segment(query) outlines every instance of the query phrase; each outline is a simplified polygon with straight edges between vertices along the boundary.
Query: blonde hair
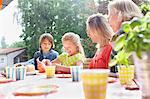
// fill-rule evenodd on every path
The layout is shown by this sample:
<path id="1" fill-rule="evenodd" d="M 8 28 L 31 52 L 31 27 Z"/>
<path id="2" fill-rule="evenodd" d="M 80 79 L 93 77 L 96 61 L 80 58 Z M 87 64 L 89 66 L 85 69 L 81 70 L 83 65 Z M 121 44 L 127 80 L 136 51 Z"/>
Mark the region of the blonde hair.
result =
<path id="1" fill-rule="evenodd" d="M 79 35 L 72 32 L 67 32 L 69 33 L 65 33 L 62 38 L 62 42 L 67 41 L 69 41 L 72 42 L 76 47 L 77 45 L 78 51 L 79 52 L 85 57 L 84 49 L 83 48 L 80 40 L 80 36 Z"/>
<path id="2" fill-rule="evenodd" d="M 135 17 L 141 18 L 143 16 L 140 10 L 136 4 L 131 0 L 115 0 L 111 2 L 110 2 L 108 6 L 108 9 L 112 9 L 115 8 L 118 12 L 119 10 L 122 15 L 123 21 L 123 22 L 126 21 L 128 21 Z"/>
<path id="3" fill-rule="evenodd" d="M 52 44 L 52 48 L 54 48 L 55 47 L 53 39 L 53 36 L 49 33 L 45 33 L 41 35 L 39 39 L 39 46 L 40 48 L 39 49 L 41 50 L 41 43 L 46 39 Z"/>
<path id="4" fill-rule="evenodd" d="M 94 14 L 88 17 L 87 21 L 86 22 L 87 28 L 93 30 L 97 33 L 103 37 L 103 39 L 101 41 L 101 46 L 104 44 L 106 44 L 106 42 L 109 42 L 114 34 L 114 33 L 107 20 L 103 15 L 98 13 L 99 14 Z"/>

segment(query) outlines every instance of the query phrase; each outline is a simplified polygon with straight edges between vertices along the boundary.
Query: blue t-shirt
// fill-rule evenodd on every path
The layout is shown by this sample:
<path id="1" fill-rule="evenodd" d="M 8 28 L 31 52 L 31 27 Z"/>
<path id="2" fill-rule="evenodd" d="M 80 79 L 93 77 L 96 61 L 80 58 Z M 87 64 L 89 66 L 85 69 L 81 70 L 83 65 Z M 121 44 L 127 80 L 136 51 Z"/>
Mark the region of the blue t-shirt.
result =
<path id="1" fill-rule="evenodd" d="M 48 52 L 50 53 L 43 53 L 42 51 L 38 51 L 34 53 L 34 63 L 36 71 L 38 68 L 37 67 L 37 62 L 36 60 L 38 57 L 41 62 L 43 59 L 49 59 L 51 61 L 57 58 L 58 56 L 58 52 L 52 49 Z"/>

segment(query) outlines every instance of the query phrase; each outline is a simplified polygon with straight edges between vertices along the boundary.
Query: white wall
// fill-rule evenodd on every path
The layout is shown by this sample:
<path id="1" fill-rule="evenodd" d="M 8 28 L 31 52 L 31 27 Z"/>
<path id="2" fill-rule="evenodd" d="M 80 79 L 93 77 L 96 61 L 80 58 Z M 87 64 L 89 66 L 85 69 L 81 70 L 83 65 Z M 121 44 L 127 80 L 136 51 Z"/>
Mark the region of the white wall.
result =
<path id="1" fill-rule="evenodd" d="M 7 65 L 13 65 L 14 63 L 14 58 L 18 55 L 24 51 L 24 49 L 22 50 L 11 53 L 7 55 Z"/>
<path id="2" fill-rule="evenodd" d="M 18 55 L 22 53 L 25 49 L 21 50 L 5 55 L 0 55 L 0 68 L 2 68 L 6 66 L 13 65 L 14 63 L 14 58 Z M 1 62 L 1 59 L 4 58 L 4 62 Z"/>
<path id="3" fill-rule="evenodd" d="M 5 55 L 0 55 L 0 68 L 2 68 L 6 66 L 7 66 L 7 56 Z M 4 62 L 1 61 L 2 57 L 4 60 Z"/>

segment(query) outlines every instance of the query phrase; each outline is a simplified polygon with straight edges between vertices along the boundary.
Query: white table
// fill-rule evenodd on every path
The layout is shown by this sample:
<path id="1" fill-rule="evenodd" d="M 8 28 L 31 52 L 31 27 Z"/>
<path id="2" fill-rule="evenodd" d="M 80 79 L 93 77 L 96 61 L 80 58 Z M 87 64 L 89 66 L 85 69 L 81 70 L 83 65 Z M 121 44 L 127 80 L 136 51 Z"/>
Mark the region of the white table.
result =
<path id="1" fill-rule="evenodd" d="M 15 99 L 84 99 L 84 95 L 82 87 L 82 82 L 73 82 L 72 83 L 71 78 L 56 78 L 46 79 L 45 75 L 34 75 L 30 76 L 27 76 L 25 80 L 21 80 L 19 81 L 13 82 L 2 84 L 0 84 L 0 93 L 6 96 L 6 98 Z M 31 85 L 43 85 L 46 84 L 50 84 L 57 85 L 59 86 L 58 91 L 58 92 L 51 94 L 49 94 L 45 96 L 31 96 L 33 97 L 25 96 L 14 96 L 10 93 L 13 91 L 19 88 L 19 87 Z M 116 83 L 112 83 L 108 84 L 107 91 L 107 99 L 141 99 L 141 92 L 140 90 L 134 91 L 125 90 L 119 83 L 120 82 L 114 82 Z"/>

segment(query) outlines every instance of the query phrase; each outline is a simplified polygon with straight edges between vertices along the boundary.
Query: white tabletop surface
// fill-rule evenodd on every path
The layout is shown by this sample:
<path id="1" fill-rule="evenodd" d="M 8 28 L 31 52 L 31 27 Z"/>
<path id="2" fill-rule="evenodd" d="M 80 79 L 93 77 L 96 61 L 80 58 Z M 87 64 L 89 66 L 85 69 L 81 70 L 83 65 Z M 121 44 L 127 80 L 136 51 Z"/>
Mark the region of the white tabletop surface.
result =
<path id="1" fill-rule="evenodd" d="M 19 81 L 13 82 L 2 84 L 0 84 L 0 94 L 1 94 L 5 95 L 6 99 L 8 98 L 11 99 L 84 99 L 84 95 L 82 86 L 82 82 L 73 82 L 72 83 L 71 78 L 58 78 L 54 77 L 54 78 L 47 79 L 45 75 L 44 74 L 42 75 L 37 75 L 27 76 L 25 80 L 21 80 Z M 13 96 L 11 93 L 15 90 L 16 90 L 21 87 L 25 86 L 34 85 L 45 85 L 43 84 L 48 84 L 57 85 L 59 86 L 58 91 L 58 92 L 51 94 L 49 94 L 45 96 L 31 96 L 33 97 L 25 96 Z M 106 99 L 142 99 L 141 96 L 141 91 L 139 90 L 133 91 L 125 90 L 124 87 L 119 84 L 119 82 L 114 82 L 116 83 L 108 83 L 107 90 L 107 94 Z"/>

